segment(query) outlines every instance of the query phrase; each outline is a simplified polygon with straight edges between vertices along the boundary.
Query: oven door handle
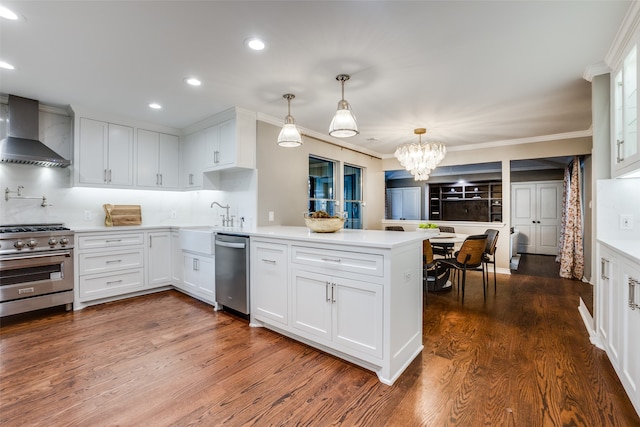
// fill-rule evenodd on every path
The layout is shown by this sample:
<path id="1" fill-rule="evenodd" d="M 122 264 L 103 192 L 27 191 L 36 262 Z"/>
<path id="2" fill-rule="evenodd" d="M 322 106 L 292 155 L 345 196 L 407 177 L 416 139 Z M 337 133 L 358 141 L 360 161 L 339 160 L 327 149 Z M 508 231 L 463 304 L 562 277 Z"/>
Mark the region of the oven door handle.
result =
<path id="1" fill-rule="evenodd" d="M 13 261 L 18 261 L 26 259 L 43 258 L 52 258 L 64 256 L 65 257 L 71 257 L 71 252 L 67 251 L 67 252 L 48 253 L 44 253 L 28 255 L 15 256 L 11 256 L 4 258 L 0 258 L 0 261 L 6 262 Z"/>

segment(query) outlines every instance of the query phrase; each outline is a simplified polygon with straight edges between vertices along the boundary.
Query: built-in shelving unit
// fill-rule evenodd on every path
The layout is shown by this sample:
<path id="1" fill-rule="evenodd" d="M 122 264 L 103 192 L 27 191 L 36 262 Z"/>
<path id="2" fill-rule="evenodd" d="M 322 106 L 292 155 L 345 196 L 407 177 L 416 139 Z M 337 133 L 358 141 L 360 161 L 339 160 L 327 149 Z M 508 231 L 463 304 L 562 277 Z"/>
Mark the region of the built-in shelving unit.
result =
<path id="1" fill-rule="evenodd" d="M 454 184 L 429 184 L 429 219 L 434 221 L 438 220 L 451 221 L 459 220 L 463 221 L 502 222 L 502 182 L 477 182 L 476 183 Z"/>

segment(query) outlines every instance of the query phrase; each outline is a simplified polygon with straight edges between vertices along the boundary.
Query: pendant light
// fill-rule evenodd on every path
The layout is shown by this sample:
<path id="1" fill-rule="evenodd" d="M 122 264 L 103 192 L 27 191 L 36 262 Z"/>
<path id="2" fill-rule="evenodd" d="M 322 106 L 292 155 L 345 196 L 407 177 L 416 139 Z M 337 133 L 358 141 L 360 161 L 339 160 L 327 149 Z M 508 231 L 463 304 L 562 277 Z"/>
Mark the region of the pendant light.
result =
<path id="1" fill-rule="evenodd" d="M 294 118 L 290 115 L 290 104 L 291 100 L 295 98 L 295 94 L 284 94 L 283 97 L 287 100 L 288 104 L 288 113 L 285 119 L 284 125 L 281 130 L 278 137 L 277 142 L 279 146 L 284 147 L 298 147 L 302 145 L 302 141 L 300 132 L 295 124 Z"/>
<path id="2" fill-rule="evenodd" d="M 349 104 L 344 98 L 344 85 L 345 81 L 349 80 L 350 76 L 345 74 L 341 74 L 336 77 L 336 80 L 340 81 L 342 86 L 342 98 L 339 102 L 337 111 L 331 122 L 329 130 L 329 134 L 334 137 L 344 138 L 345 137 L 351 137 L 359 134 L 359 132 L 356 120 L 351 111 L 351 108 Z"/>

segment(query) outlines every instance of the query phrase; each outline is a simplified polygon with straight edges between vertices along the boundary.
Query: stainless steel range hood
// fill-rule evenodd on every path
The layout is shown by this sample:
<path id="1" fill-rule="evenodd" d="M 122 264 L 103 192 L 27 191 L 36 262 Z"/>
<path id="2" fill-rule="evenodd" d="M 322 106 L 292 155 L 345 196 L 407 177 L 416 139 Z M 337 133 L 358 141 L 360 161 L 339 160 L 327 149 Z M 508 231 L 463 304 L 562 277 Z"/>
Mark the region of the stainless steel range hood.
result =
<path id="1" fill-rule="evenodd" d="M 38 140 L 39 136 L 39 105 L 38 101 L 9 94 L 8 99 L 9 115 L 8 136 L 0 142 L 0 162 L 19 163 L 50 167 L 68 167 L 71 162 L 62 157 Z"/>

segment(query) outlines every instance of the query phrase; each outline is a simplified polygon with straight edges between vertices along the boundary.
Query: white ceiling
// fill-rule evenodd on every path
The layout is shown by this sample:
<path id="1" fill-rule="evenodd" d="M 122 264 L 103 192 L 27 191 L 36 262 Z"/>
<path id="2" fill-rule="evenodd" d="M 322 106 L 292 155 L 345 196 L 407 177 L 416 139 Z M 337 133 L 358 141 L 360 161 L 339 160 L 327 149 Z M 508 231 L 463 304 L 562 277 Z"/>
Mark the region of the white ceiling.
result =
<path id="1" fill-rule="evenodd" d="M 412 129 L 426 126 L 428 140 L 438 140 L 451 147 L 585 131 L 591 127 L 590 83 L 582 78 L 586 68 L 603 62 L 631 2 L 614 0 L 524 1 L 470 1 L 67 1 L 4 1 L 0 2 L 23 17 L 19 21 L 0 21 L 0 59 L 17 66 L 15 70 L 0 70 L 0 92 L 36 99 L 47 105 L 76 105 L 180 129 L 234 105 L 283 120 L 287 110 L 283 93 L 295 93 L 291 111 L 301 129 L 326 134 L 340 97 L 340 84 L 334 79 L 340 72 L 352 75 L 345 87 L 345 96 L 357 118 L 361 134 L 343 141 L 389 158 L 399 143 L 418 141 Z M 249 51 L 242 42 L 253 35 L 264 39 L 268 47 L 262 52 Z M 195 75 L 204 82 L 200 88 L 188 87 L 182 79 Z M 161 111 L 150 110 L 146 105 L 153 101 L 163 104 Z"/>

